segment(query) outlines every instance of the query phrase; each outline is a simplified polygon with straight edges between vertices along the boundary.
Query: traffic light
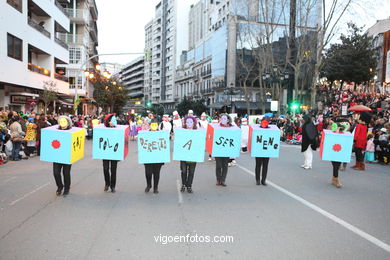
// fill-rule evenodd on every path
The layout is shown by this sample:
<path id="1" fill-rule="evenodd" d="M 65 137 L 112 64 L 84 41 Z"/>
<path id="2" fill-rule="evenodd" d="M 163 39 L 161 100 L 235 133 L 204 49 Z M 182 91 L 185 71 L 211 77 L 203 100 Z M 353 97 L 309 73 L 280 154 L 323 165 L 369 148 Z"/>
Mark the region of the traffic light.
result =
<path id="1" fill-rule="evenodd" d="M 300 106 L 299 102 L 294 101 L 294 103 L 293 101 L 290 105 L 291 110 L 295 111 L 299 109 L 300 107 Z"/>
<path id="2" fill-rule="evenodd" d="M 151 108 L 152 106 L 151 101 L 146 101 L 145 105 L 147 108 Z"/>

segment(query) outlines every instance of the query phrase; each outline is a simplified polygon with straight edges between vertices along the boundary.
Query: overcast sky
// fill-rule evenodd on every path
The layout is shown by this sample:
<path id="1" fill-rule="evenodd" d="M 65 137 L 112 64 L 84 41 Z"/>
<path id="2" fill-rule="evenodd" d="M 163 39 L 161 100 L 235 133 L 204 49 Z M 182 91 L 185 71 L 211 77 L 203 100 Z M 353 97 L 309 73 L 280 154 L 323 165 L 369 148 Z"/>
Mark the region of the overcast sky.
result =
<path id="1" fill-rule="evenodd" d="M 99 42 L 98 50 L 100 54 L 109 53 L 134 52 L 144 52 L 144 26 L 154 17 L 155 7 L 160 0 L 96 0 L 99 15 L 97 23 L 98 24 Z M 345 22 L 353 20 L 360 26 L 365 26 L 367 28 L 375 24 L 376 20 L 384 19 L 390 16 L 390 0 L 358 0 L 362 3 L 350 9 L 345 18 Z M 140 55 L 127 55 L 125 56 L 116 56 L 100 57 L 100 62 L 116 62 L 126 64 Z"/>

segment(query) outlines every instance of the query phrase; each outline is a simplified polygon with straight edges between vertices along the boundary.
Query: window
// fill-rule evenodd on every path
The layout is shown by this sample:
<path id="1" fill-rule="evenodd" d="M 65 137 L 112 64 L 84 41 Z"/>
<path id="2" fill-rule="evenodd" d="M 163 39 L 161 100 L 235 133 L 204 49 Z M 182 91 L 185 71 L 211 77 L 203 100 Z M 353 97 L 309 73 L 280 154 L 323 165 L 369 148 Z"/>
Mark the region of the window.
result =
<path id="1" fill-rule="evenodd" d="M 77 64 L 80 63 L 81 57 L 81 49 L 78 47 L 69 47 L 69 63 L 73 64 Z"/>
<path id="2" fill-rule="evenodd" d="M 7 3 L 13 7 L 17 10 L 22 13 L 22 4 L 23 0 L 7 0 Z"/>
<path id="3" fill-rule="evenodd" d="M 22 54 L 23 44 L 22 40 L 8 33 L 7 34 L 7 39 L 8 55 L 9 57 L 22 61 Z"/>

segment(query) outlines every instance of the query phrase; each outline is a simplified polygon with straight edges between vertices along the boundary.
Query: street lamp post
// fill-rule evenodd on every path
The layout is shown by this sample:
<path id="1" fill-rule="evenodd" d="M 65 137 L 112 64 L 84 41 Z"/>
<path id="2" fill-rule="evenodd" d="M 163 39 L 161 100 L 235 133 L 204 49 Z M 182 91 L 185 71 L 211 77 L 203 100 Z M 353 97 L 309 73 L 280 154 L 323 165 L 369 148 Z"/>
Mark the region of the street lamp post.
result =
<path id="1" fill-rule="evenodd" d="M 282 72 L 284 71 L 279 70 L 277 65 L 274 65 L 271 72 L 267 72 L 263 73 L 262 78 L 264 82 L 268 84 L 272 84 L 272 99 L 275 99 L 275 84 L 279 84 L 279 88 L 277 92 L 278 105 L 278 115 L 280 112 L 280 105 L 283 98 L 282 99 L 281 93 L 281 89 L 283 89 L 283 83 L 289 79 L 289 73 L 286 71 Z M 288 88 L 287 87 L 288 91 L 289 92 L 289 87 Z M 288 97 L 289 95 L 290 94 L 288 92 Z"/>
<path id="2" fill-rule="evenodd" d="M 144 54 L 145 56 L 145 52 L 140 53 L 134 52 L 136 53 L 116 53 L 98 54 L 94 55 L 85 60 L 81 65 L 79 69 L 81 72 L 88 62 L 97 57 L 106 56 L 111 56 L 130 55 L 137 55 Z M 84 73 L 85 76 L 91 79 L 95 78 L 94 77 L 94 74 L 86 70 Z M 75 89 L 75 99 L 78 98 L 78 94 L 77 87 L 78 89 L 78 84 L 76 84 Z M 77 116 L 78 109 L 76 105 L 75 109 L 75 113 Z M 100 70 L 100 65 L 98 64 L 96 68 L 96 70 Z M 108 78 L 108 73 L 107 76 Z M 76 81 L 77 83 L 77 80 Z"/>

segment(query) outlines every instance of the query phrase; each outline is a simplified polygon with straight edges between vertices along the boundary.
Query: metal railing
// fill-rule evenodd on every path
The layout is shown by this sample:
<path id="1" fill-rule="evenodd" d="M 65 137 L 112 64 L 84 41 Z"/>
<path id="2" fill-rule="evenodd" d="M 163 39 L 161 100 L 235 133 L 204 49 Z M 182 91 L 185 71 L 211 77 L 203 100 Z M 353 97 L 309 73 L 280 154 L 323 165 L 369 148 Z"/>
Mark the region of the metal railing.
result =
<path id="1" fill-rule="evenodd" d="M 51 37 L 50 31 L 49 33 L 42 25 L 40 25 L 32 19 L 30 18 L 28 18 L 28 24 L 43 34 L 49 38 Z"/>
<path id="2" fill-rule="evenodd" d="M 28 63 L 28 68 L 30 71 L 38 73 L 43 75 L 48 76 L 50 77 L 51 73 L 51 71 L 42 67 L 41 67 L 37 65 L 31 64 L 33 63 Z"/>
<path id="3" fill-rule="evenodd" d="M 56 44 L 57 43 L 67 50 L 69 49 L 68 45 L 64 42 L 56 37 L 55 40 Z"/>
<path id="4" fill-rule="evenodd" d="M 67 12 L 63 6 L 61 6 L 61 4 L 56 0 L 55 1 L 55 5 L 68 17 L 69 17 L 69 13 Z"/>

